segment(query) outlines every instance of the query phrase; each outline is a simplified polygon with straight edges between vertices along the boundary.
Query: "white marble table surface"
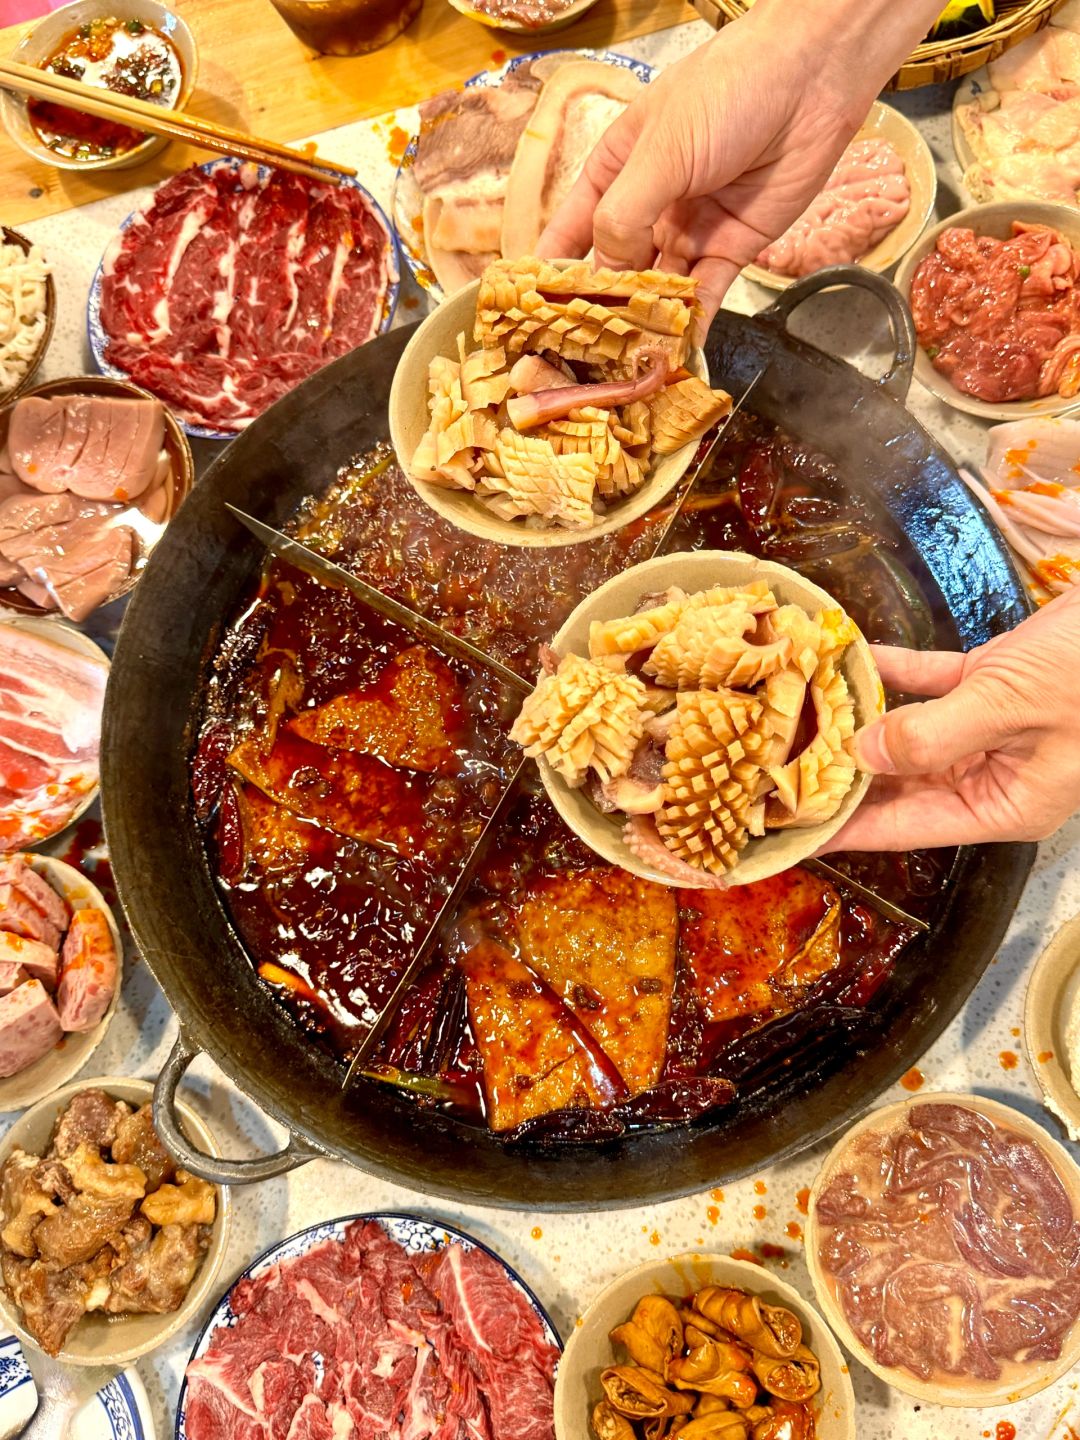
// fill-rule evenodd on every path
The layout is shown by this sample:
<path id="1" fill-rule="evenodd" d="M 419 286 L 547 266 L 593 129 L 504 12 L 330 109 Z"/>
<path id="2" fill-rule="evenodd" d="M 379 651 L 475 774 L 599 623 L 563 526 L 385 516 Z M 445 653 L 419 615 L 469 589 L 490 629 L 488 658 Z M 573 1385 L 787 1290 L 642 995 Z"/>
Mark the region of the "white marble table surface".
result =
<path id="1" fill-rule="evenodd" d="M 234 1221 L 220 1289 L 270 1243 L 316 1221 L 357 1211 L 412 1211 L 454 1222 L 483 1239 L 515 1266 L 547 1305 L 564 1336 L 594 1294 L 620 1272 L 646 1259 L 690 1249 L 773 1251 L 766 1263 L 811 1297 L 802 1251 L 798 1192 L 812 1182 L 825 1147 L 723 1189 L 652 1207 L 593 1214 L 509 1212 L 441 1201 L 373 1180 L 340 1162 L 316 1161 L 286 1177 L 233 1192 Z M 927 1089 L 971 1091 L 1010 1102 L 1061 1134 L 1042 1108 L 1024 1053 L 1021 1030 L 1025 982 L 1036 957 L 1060 925 L 1080 909 L 1080 824 L 1079 818 L 1042 846 L 1033 875 L 1001 950 L 962 1012 L 919 1063 Z M 859 1440 L 966 1440 L 995 1436 L 999 1420 L 1012 1422 L 1018 1440 L 1078 1440 L 1080 1409 L 1077 1380 L 1067 1377 L 1038 1396 L 1004 1410 L 974 1412 L 920 1405 L 890 1389 L 855 1362 Z M 21 227 L 44 246 L 56 268 L 60 317 L 40 379 L 93 371 L 85 336 L 85 298 L 92 274 L 116 226 L 144 195 L 136 191 Z M 159 988 L 137 958 L 128 967 L 119 1014 L 86 1073 L 156 1077 L 175 1035 L 176 1021 Z M 820 297 L 798 314 L 795 328 L 819 345 L 878 369 L 887 347 L 887 328 L 869 298 L 847 292 Z M 284 1136 L 204 1058 L 191 1070 L 185 1092 L 212 1123 L 228 1154 L 254 1154 L 278 1147 Z M 334 131 L 332 153 L 357 165 L 362 180 L 389 211 L 394 169 L 390 156 L 396 126 L 411 132 L 414 110 Z M 919 124 L 938 162 L 942 216 L 965 204 L 950 137 L 951 89 L 943 87 L 890 99 Z M 159 1440 L 172 1435 L 176 1394 L 199 1320 L 137 1366 L 155 1405 Z M 943 406 L 915 385 L 909 408 L 958 459 L 978 459 L 982 450 L 982 426 Z M 701 21 L 617 47 L 650 62 L 671 63 L 712 33 Z M 769 293 L 740 279 L 727 300 L 731 308 L 751 313 L 769 302 Z M 416 318 L 425 303 L 411 282 L 403 287 L 400 321 Z M 487 62 L 497 39 L 477 28 L 477 69 Z M 43 1418 L 27 1432 L 36 1440 L 55 1440 Z M 217 447 L 204 441 L 199 459 L 211 457 Z"/>

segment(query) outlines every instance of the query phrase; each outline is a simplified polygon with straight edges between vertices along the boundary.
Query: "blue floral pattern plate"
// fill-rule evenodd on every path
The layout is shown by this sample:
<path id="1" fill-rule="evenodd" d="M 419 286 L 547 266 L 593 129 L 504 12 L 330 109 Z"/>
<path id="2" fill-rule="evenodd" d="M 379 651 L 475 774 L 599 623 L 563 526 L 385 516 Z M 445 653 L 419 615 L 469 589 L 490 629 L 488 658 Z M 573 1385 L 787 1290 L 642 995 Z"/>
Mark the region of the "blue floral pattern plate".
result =
<path id="1" fill-rule="evenodd" d="M 406 1214 L 389 1213 L 385 1214 L 356 1214 L 316 1224 L 285 1239 L 262 1253 L 234 1281 L 207 1320 L 195 1343 L 188 1364 L 202 1356 L 208 1348 L 214 1331 L 218 1326 L 234 1326 L 237 1319 L 230 1302 L 235 1286 L 242 1281 L 259 1275 L 272 1266 L 302 1256 L 328 1238 L 341 1241 L 347 1228 L 356 1221 L 378 1223 L 396 1243 L 412 1254 L 435 1252 L 456 1241 L 465 1250 L 481 1249 L 501 1265 L 509 1280 L 523 1296 L 538 1317 L 546 1339 L 561 1352 L 562 1341 L 552 1321 L 537 1296 L 517 1273 L 494 1251 L 474 1237 L 452 1226 Z M 176 1416 L 175 1440 L 188 1440 L 186 1424 L 186 1377 L 179 1393 Z"/>
<path id="2" fill-rule="evenodd" d="M 14 1334 L 0 1332 L 0 1434 L 20 1434 L 36 1412 L 38 1404 L 38 1392 L 19 1340 Z"/>
<path id="3" fill-rule="evenodd" d="M 156 1433 L 146 1391 L 136 1371 L 130 1367 L 115 1375 L 70 1420 L 67 1432 L 68 1440 L 155 1440 Z"/>
<path id="4" fill-rule="evenodd" d="M 415 161 L 418 136 L 414 135 L 410 140 L 397 171 L 391 205 L 401 255 L 417 283 L 427 291 L 436 304 L 446 297 L 427 262 L 422 240 L 423 195 L 411 172 Z M 629 70 L 644 83 L 649 83 L 655 74 L 653 67 L 644 62 L 619 53 L 605 50 L 582 49 L 575 52 L 583 59 L 596 60 Z M 547 50 L 516 56 L 499 69 L 481 71 L 465 82 L 466 88 L 476 86 L 499 86 L 520 66 L 559 51 Z"/>
<path id="5" fill-rule="evenodd" d="M 390 328 L 396 308 L 400 286 L 400 254 L 394 229 L 382 208 L 366 188 L 354 179 L 343 177 L 342 182 L 360 191 L 379 220 L 386 234 L 391 280 L 384 298 L 382 315 L 377 333 L 381 334 Z M 95 272 L 89 291 L 87 307 L 87 328 L 89 345 L 98 369 L 103 374 L 119 380 L 130 380 L 130 376 L 107 360 L 105 351 L 108 341 L 101 320 L 101 296 L 104 255 Z M 202 439 L 233 440 L 240 431 L 224 430 L 187 421 L 178 416 L 179 422 L 190 436 Z M 209 174 L 223 167 L 237 171 L 243 162 L 232 157 L 203 163 L 199 168 Z M 119 227 L 121 232 L 127 229 L 139 214 L 153 203 L 153 194 L 143 206 L 126 217 Z M 258 166 L 259 178 L 265 178 L 270 172 L 268 167 Z"/>

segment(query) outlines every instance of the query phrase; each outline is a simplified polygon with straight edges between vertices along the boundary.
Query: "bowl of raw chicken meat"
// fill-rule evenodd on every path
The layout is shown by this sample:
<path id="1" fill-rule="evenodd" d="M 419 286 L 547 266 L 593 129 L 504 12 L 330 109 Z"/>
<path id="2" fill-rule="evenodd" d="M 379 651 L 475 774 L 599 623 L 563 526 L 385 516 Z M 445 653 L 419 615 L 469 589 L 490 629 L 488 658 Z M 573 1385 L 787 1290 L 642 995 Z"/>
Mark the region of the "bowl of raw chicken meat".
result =
<path id="1" fill-rule="evenodd" d="M 389 402 L 391 436 L 399 462 L 419 496 L 444 519 L 481 538 L 511 545 L 549 547 L 589 541 L 642 517 L 670 493 L 690 466 L 702 436 L 731 412 L 731 396 L 709 387 L 703 354 L 693 343 L 699 316 L 694 280 L 664 273 L 597 270 L 582 261 L 552 262 L 529 258 L 494 262 L 478 280 L 441 303 L 414 334 L 396 369 Z"/>
<path id="2" fill-rule="evenodd" d="M 745 277 L 774 290 L 786 289 L 794 280 L 831 265 L 856 263 L 879 274 L 892 270 L 918 240 L 933 214 L 937 190 L 936 166 L 927 142 L 905 115 L 876 101 L 863 125 L 843 153 L 821 191 L 787 231 L 760 253 L 755 263 L 743 268 Z"/>
<path id="3" fill-rule="evenodd" d="M 918 342 L 914 372 L 918 381 L 946 405 L 986 420 L 1008 421 L 1059 415 L 1080 408 L 1080 211 L 1069 205 L 1043 202 L 1005 201 L 963 210 L 927 231 L 901 264 L 895 282 L 912 311 Z"/>

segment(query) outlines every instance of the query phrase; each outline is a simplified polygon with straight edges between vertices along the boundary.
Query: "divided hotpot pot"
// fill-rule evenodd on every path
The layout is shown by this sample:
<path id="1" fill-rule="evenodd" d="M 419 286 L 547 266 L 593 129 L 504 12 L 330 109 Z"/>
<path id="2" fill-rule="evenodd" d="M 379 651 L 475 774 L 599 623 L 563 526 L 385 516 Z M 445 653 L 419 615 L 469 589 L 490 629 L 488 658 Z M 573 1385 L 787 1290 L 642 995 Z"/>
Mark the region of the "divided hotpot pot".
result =
<path id="1" fill-rule="evenodd" d="M 102 790 L 107 837 L 121 901 L 140 950 L 179 1017 L 180 1035 L 158 1081 L 154 1110 L 161 1133 L 193 1172 L 223 1183 L 264 1179 L 321 1155 L 343 1159 L 380 1178 L 459 1201 L 535 1209 L 599 1209 L 658 1201 L 705 1189 L 782 1160 L 848 1124 L 920 1057 L 957 1012 L 997 950 L 1031 867 L 1035 847 L 998 845 L 962 850 L 930 930 L 914 940 L 863 1024 L 816 1048 L 812 1068 L 792 1065 L 729 1108 L 691 1126 L 646 1130 L 600 1144 L 551 1147 L 508 1143 L 361 1079 L 342 1094 L 343 1068 L 302 1034 L 258 979 L 215 888 L 192 805 L 189 770 L 210 663 L 236 600 L 265 557 L 224 507 L 227 501 L 279 527 L 305 496 L 326 490 L 342 463 L 387 437 L 386 403 L 395 364 L 411 334 L 411 326 L 376 339 L 311 378 L 232 442 L 198 484 L 160 542 L 130 602 L 116 649 L 103 721 Z M 916 344 L 909 314 L 890 283 L 857 267 L 838 267 L 793 285 L 755 318 L 721 311 L 705 348 L 712 379 L 738 397 L 761 372 L 747 405 L 831 458 L 847 482 L 889 514 L 920 557 L 920 580 L 938 613 L 947 613 L 965 649 L 1015 625 L 1029 610 L 1025 593 L 996 530 L 965 489 L 947 455 L 904 409 Z M 221 1161 L 193 1152 L 176 1124 L 173 1100 L 185 1068 L 204 1050 L 246 1094 L 291 1132 L 284 1150 L 258 1160 Z M 867 288 L 888 308 L 897 355 L 888 374 L 876 382 L 789 334 L 787 318 L 809 295 L 842 284 Z"/>

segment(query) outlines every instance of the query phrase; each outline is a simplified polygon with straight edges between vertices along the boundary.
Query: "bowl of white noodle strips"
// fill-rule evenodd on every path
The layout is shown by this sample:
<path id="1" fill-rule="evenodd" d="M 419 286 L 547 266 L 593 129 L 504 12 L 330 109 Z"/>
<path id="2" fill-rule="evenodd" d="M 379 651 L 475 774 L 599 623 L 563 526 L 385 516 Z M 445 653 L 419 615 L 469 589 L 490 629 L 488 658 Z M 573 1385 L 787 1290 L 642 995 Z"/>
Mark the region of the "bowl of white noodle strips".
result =
<path id="1" fill-rule="evenodd" d="M 0 405 L 14 399 L 30 385 L 50 343 L 56 316 L 56 293 L 50 267 L 41 250 L 22 234 L 0 225 Z"/>

